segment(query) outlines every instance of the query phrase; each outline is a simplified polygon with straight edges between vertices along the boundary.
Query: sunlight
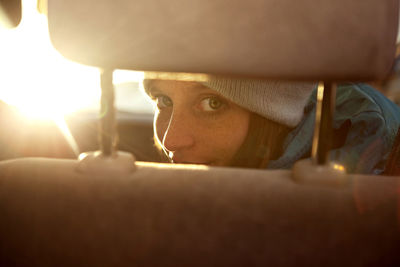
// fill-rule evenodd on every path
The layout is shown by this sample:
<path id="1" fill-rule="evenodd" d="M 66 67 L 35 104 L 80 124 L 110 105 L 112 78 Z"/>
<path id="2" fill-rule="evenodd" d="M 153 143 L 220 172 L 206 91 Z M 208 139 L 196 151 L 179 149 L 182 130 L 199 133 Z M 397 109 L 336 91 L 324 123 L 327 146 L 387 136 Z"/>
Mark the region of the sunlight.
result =
<path id="1" fill-rule="evenodd" d="M 100 85 L 100 72 L 98 68 L 86 66 L 70 61 L 62 56 L 52 45 L 49 38 L 47 16 L 39 13 L 36 0 L 22 0 L 22 18 L 18 27 L 11 29 L 0 28 L 0 100 L 18 109 L 23 115 L 31 120 L 48 121 L 53 121 L 61 131 L 70 146 L 76 155 L 80 153 L 79 148 L 71 133 L 65 120 L 65 116 L 80 110 L 89 110 L 97 112 L 99 110 L 101 90 Z M 143 72 L 116 70 L 113 76 L 115 84 L 120 84 L 134 82 L 140 82 L 144 77 Z M 40 4 L 41 11 L 47 9 L 43 0 Z M 4 25 L 7 21 L 1 21 Z"/>
<path id="2" fill-rule="evenodd" d="M 0 30 L 0 59 L 0 71 L 1 75 L 0 84 L 0 99 L 8 104 L 16 107 L 29 117 L 45 119 L 58 119 L 63 116 L 78 110 L 98 105 L 100 94 L 99 72 L 97 68 L 81 65 L 68 60 L 61 56 L 52 46 L 49 38 L 47 26 L 47 16 L 39 14 L 36 8 L 36 1 L 30 0 L 22 0 L 22 19 L 20 24 L 17 28 L 10 30 Z"/>
<path id="3" fill-rule="evenodd" d="M 333 164 L 333 168 L 336 170 L 340 171 L 345 172 L 345 167 L 339 164 Z"/>
<path id="4" fill-rule="evenodd" d="M 80 151 L 77 143 L 69 129 L 69 128 L 64 118 L 62 117 L 58 118 L 55 118 L 54 121 L 59 129 L 60 129 L 65 139 L 73 151 L 76 157 L 77 156 L 78 157 L 80 153 Z"/>
<path id="5" fill-rule="evenodd" d="M 137 71 L 123 70 L 115 70 L 113 73 L 113 83 L 116 84 L 120 84 L 130 82 L 136 82 L 140 83 L 143 81 L 144 77 L 144 72 Z"/>

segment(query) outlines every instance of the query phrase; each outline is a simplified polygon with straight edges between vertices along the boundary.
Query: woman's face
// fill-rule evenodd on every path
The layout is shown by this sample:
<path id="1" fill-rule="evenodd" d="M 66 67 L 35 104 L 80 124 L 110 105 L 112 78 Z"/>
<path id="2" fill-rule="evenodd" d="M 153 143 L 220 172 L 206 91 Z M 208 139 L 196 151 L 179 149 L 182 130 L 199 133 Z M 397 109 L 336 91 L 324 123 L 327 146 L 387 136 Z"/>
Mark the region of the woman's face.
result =
<path id="1" fill-rule="evenodd" d="M 174 81 L 162 80 L 145 81 L 146 89 L 157 104 L 157 108 L 154 121 L 154 128 L 155 136 L 162 147 L 174 163 L 182 163 L 203 164 L 217 166 L 228 166 L 243 142 L 247 134 L 249 124 L 250 112 L 238 106 L 202 84 L 195 82 Z"/>

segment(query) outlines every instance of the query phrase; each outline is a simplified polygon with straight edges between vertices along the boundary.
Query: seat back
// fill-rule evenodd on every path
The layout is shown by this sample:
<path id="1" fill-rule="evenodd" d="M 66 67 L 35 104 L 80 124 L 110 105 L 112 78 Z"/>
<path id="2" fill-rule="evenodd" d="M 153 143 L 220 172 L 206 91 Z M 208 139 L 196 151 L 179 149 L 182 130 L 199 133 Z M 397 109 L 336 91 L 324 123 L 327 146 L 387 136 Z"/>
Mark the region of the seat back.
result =
<path id="1" fill-rule="evenodd" d="M 351 183 L 339 189 L 296 184 L 290 177 L 290 171 L 274 171 L 153 164 L 137 162 L 137 170 L 129 175 L 88 175 L 76 171 L 79 163 L 74 160 L 21 159 L 0 163 L 0 266 L 229 266 L 399 266 L 400 236 L 398 214 L 398 193 L 399 177 L 351 176 Z"/>

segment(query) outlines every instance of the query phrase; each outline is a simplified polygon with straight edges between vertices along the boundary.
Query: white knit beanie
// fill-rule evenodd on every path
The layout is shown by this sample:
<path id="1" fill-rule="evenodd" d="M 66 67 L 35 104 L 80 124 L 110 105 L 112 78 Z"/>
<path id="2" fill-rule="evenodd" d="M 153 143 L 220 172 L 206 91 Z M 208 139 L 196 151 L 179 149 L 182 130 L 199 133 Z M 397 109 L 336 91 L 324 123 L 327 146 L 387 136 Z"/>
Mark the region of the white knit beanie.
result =
<path id="1" fill-rule="evenodd" d="M 301 120 L 303 116 L 305 107 L 313 90 L 317 87 L 317 83 L 313 82 L 295 82 L 272 80 L 257 80 L 245 79 L 217 78 L 214 77 L 203 83 L 202 84 L 216 91 L 233 102 L 244 108 L 256 113 L 270 120 L 292 127 L 296 126 Z"/>

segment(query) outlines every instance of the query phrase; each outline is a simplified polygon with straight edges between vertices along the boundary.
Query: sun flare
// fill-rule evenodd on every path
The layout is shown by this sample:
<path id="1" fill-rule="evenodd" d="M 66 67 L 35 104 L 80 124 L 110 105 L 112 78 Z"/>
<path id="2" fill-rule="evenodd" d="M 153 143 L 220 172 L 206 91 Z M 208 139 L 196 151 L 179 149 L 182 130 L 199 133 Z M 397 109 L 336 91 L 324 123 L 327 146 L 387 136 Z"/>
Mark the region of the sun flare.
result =
<path id="1" fill-rule="evenodd" d="M 0 99 L 9 104 L 16 107 L 29 117 L 54 119 L 86 107 L 95 105 L 99 102 L 100 92 L 99 70 L 95 68 L 81 65 L 67 60 L 56 51 L 51 44 L 47 28 L 47 17 L 39 13 L 36 8 L 36 1 L 24 0 L 22 4 L 22 19 L 20 24 L 17 28 L 10 30 L 1 30 L 0 55 L 0 71 L 1 75 L 0 84 Z"/>
<path id="2" fill-rule="evenodd" d="M 20 24 L 15 29 L 5 29 L 0 26 L 0 100 L 17 109 L 27 118 L 34 121 L 50 120 L 56 124 L 77 156 L 80 151 L 65 121 L 65 116 L 69 114 L 83 109 L 95 111 L 99 110 L 101 90 L 100 83 L 100 72 L 98 68 L 86 66 L 67 60 L 52 46 L 48 31 L 47 16 L 38 12 L 36 0 L 22 0 L 22 18 Z M 143 73 L 139 72 L 116 70 L 114 74 L 114 84 L 132 81 L 139 81 L 143 79 Z M 46 10 L 45 1 L 39 3 L 42 11 Z"/>

